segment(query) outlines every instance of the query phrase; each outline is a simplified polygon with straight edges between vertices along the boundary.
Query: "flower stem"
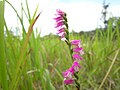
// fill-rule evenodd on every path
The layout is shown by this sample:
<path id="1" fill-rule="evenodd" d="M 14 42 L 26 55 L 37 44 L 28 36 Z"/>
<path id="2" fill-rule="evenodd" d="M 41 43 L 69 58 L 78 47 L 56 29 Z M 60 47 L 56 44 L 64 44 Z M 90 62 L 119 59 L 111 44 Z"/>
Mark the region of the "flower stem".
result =
<path id="1" fill-rule="evenodd" d="M 73 53 L 72 47 L 70 41 L 70 40 L 68 37 L 67 40 L 65 40 L 66 43 L 69 47 L 70 54 L 73 61 L 72 55 Z M 80 84 L 78 82 L 79 77 L 78 77 L 77 73 L 78 72 L 74 73 L 74 76 L 76 80 L 75 81 L 76 86 L 77 90 L 80 90 Z M 69 31 L 67 35 L 69 37 Z"/>
<path id="2" fill-rule="evenodd" d="M 77 90 L 80 90 L 80 84 L 78 82 L 79 77 L 78 76 L 76 72 L 74 75 L 76 79 L 75 82 Z"/>

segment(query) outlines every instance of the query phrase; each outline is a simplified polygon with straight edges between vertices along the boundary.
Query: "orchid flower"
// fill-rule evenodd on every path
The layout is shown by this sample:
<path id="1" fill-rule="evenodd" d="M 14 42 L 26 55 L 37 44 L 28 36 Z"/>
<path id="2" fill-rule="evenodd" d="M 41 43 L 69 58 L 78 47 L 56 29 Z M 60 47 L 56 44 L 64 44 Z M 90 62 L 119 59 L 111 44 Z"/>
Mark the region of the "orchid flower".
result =
<path id="1" fill-rule="evenodd" d="M 62 11 L 59 9 L 56 10 L 57 13 L 55 15 L 57 16 L 53 19 L 56 21 L 56 25 L 55 28 L 59 29 L 57 30 L 57 34 L 61 37 L 61 41 L 63 38 L 63 40 L 67 40 L 65 38 L 66 33 L 65 28 L 67 28 L 69 26 L 65 23 L 67 22 L 66 17 L 66 13 Z"/>
<path id="2" fill-rule="evenodd" d="M 65 77 L 64 82 L 66 85 L 73 84 L 74 83 L 74 79 L 66 79 Z"/>
<path id="3" fill-rule="evenodd" d="M 80 60 L 84 59 L 80 56 L 84 54 L 83 49 L 81 43 L 81 41 L 79 40 L 71 40 L 70 42 L 69 35 L 68 25 L 67 22 L 66 13 L 59 9 L 56 10 L 57 13 L 55 15 L 56 17 L 54 19 L 56 23 L 55 29 L 56 27 L 57 29 L 57 33 L 60 37 L 60 39 L 66 42 L 66 43 L 69 47 L 69 49 L 71 53 L 70 53 L 73 60 L 73 63 L 71 67 L 64 72 L 62 74 L 64 78 L 64 83 L 67 85 L 76 83 L 75 84 L 78 90 L 80 89 L 80 84 L 77 82 L 78 78 L 77 78 L 78 76 L 76 75 L 79 70 L 81 67 L 79 64 Z"/>

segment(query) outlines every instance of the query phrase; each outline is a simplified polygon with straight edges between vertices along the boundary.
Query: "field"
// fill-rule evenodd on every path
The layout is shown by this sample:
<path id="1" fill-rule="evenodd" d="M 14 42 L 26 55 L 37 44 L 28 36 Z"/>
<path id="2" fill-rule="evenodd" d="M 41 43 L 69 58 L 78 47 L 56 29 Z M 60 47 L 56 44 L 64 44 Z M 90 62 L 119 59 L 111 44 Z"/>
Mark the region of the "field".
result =
<path id="1" fill-rule="evenodd" d="M 36 15 L 37 9 L 37 7 L 33 16 L 28 18 L 28 22 L 30 23 L 30 27 L 28 27 L 28 30 L 25 30 L 22 18 L 20 17 L 14 7 L 7 0 L 6 3 L 8 3 L 12 7 L 19 19 L 21 23 L 22 29 L 22 33 L 23 31 L 22 37 L 16 36 L 10 32 L 10 30 L 7 26 L 7 22 L 4 21 L 4 4 L 1 0 L 0 5 L 0 90 L 75 90 L 77 89 L 73 86 L 75 85 L 67 85 L 69 86 L 64 85 L 63 80 L 62 72 L 64 71 L 71 66 L 72 60 L 70 54 L 69 49 L 65 42 L 60 40 L 58 36 L 52 35 L 47 36 L 43 37 L 40 37 L 40 33 L 37 33 L 37 37 L 33 29 L 34 24 L 40 16 Z M 87 33 L 81 34 L 75 34 L 75 35 L 71 32 L 70 37 L 71 40 L 76 39 L 81 40 L 84 50 L 85 54 L 83 56 L 83 60 L 79 63 L 82 67 L 79 72 L 78 74 L 79 76 L 80 90 L 120 90 L 120 29 L 117 23 L 116 22 L 116 26 L 114 30 L 112 30 L 112 21 L 110 21 L 108 25 L 107 31 L 103 31 L 99 29 L 96 29 L 95 34 L 91 37 L 92 36 L 85 34 Z M 27 12 L 26 13 L 29 17 L 29 8 L 27 8 Z M 4 27 L 6 31 L 6 33 L 4 33 L 4 32 Z"/>

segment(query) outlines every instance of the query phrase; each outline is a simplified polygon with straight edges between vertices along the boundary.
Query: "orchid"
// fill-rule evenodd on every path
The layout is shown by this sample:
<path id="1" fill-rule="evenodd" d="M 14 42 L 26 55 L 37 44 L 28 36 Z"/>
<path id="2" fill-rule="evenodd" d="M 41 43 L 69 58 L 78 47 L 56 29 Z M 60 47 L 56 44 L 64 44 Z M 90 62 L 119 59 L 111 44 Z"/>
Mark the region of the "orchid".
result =
<path id="1" fill-rule="evenodd" d="M 66 79 L 65 77 L 64 82 L 66 85 L 73 84 L 74 83 L 74 79 Z"/>
<path id="2" fill-rule="evenodd" d="M 72 67 L 70 68 L 64 72 L 63 73 L 64 78 L 72 78 L 72 77 L 74 74 L 74 68 Z"/>
<path id="3" fill-rule="evenodd" d="M 71 40 L 71 45 L 75 46 L 80 48 L 81 46 L 81 41 L 79 40 Z"/>
<path id="4" fill-rule="evenodd" d="M 73 56 L 73 60 L 79 60 L 77 61 L 84 59 L 80 56 L 78 55 L 80 54 L 73 54 L 72 58 Z"/>
<path id="5" fill-rule="evenodd" d="M 74 47 L 73 52 L 76 52 L 82 55 L 84 54 L 83 49 L 84 48 L 75 48 Z"/>
<path id="6" fill-rule="evenodd" d="M 67 70 L 64 72 L 63 73 L 64 79 L 65 77 L 64 83 L 67 84 L 72 84 L 74 81 L 73 77 L 75 73 L 79 71 L 79 67 L 80 69 L 81 67 L 77 61 L 74 61 L 72 67 L 71 67 Z"/>
<path id="7" fill-rule="evenodd" d="M 55 10 L 57 11 L 57 15 L 64 16 L 65 14 L 65 12 L 64 12 L 59 9 Z"/>
<path id="8" fill-rule="evenodd" d="M 63 20 L 63 17 L 59 16 L 53 19 L 57 20 L 55 21 L 58 22 L 60 21 Z"/>
<path id="9" fill-rule="evenodd" d="M 61 37 L 61 40 L 64 39 L 65 39 L 66 32 L 65 29 L 69 26 L 65 23 L 67 22 L 66 17 L 66 13 L 62 11 L 59 9 L 56 10 L 57 14 L 55 14 L 56 16 L 57 17 L 53 19 L 56 21 L 56 26 L 54 27 L 58 29 L 57 32 L 58 30 L 57 34 Z"/>
<path id="10" fill-rule="evenodd" d="M 68 26 L 67 22 L 66 13 L 62 11 L 59 9 L 58 9 L 56 10 L 57 14 L 54 14 L 57 16 L 53 19 L 56 21 L 56 25 L 55 28 L 57 28 L 57 33 L 60 37 L 62 41 L 63 39 L 69 47 L 69 49 L 71 53 L 70 53 L 73 60 L 73 63 L 71 67 L 64 72 L 62 74 L 64 78 L 64 82 L 66 85 L 73 84 L 75 83 L 76 87 L 78 90 L 80 89 L 80 85 L 77 81 L 78 79 L 77 72 L 79 72 L 79 70 L 81 67 L 79 64 L 80 60 L 84 59 L 79 55 L 83 55 L 84 54 L 83 49 L 81 43 L 81 41 L 79 40 L 71 40 L 70 42 L 69 35 Z"/>
<path id="11" fill-rule="evenodd" d="M 72 67 L 74 71 L 74 73 L 79 71 L 79 67 L 80 69 L 81 67 L 77 61 L 74 61 Z"/>
<path id="12" fill-rule="evenodd" d="M 66 31 L 64 30 L 66 29 L 62 28 L 60 29 L 59 29 L 57 34 L 64 33 Z"/>

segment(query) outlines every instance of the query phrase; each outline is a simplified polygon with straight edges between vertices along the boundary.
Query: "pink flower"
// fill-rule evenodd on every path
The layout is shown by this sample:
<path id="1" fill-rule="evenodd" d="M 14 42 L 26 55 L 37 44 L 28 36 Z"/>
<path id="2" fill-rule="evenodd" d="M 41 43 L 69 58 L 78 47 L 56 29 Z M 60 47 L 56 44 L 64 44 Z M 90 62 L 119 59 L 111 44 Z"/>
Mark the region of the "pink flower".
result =
<path id="1" fill-rule="evenodd" d="M 66 85 L 71 84 L 75 83 L 74 82 L 73 77 L 75 73 L 79 71 L 79 67 L 80 69 L 81 67 L 77 61 L 74 61 L 72 65 L 73 66 L 69 68 L 69 69 L 62 73 L 64 78 L 64 82 Z"/>
<path id="2" fill-rule="evenodd" d="M 65 38 L 65 34 L 67 33 L 63 32 L 61 36 L 61 40 L 64 39 L 62 40 L 67 40 Z"/>
<path id="3" fill-rule="evenodd" d="M 64 16 L 65 14 L 66 13 L 62 11 L 59 9 L 56 10 L 57 14 L 57 15 Z"/>
<path id="4" fill-rule="evenodd" d="M 72 40 L 71 43 L 73 45 L 78 45 L 80 42 L 80 40 Z"/>
<path id="5" fill-rule="evenodd" d="M 77 61 L 82 60 L 82 57 L 79 56 L 79 54 L 73 54 L 72 58 L 73 56 L 73 60 L 79 60 Z"/>
<path id="6" fill-rule="evenodd" d="M 65 35 L 66 33 L 65 28 L 66 24 L 65 26 L 65 22 L 64 18 L 66 14 L 62 11 L 59 9 L 56 10 L 57 14 L 54 14 L 58 17 L 54 18 L 56 22 L 56 24 L 55 28 L 59 29 L 57 30 L 58 32 L 57 33 L 61 38 L 61 40 L 65 40 Z"/>
<path id="7" fill-rule="evenodd" d="M 63 32 L 65 32 L 64 28 L 62 28 L 58 30 L 57 29 L 58 33 L 56 34 L 59 34 Z"/>
<path id="8" fill-rule="evenodd" d="M 55 28 L 60 27 L 61 27 L 65 24 L 63 23 L 65 22 L 61 21 L 56 23 L 58 24 L 55 26 Z"/>
<path id="9" fill-rule="evenodd" d="M 66 78 L 72 78 L 72 77 L 74 74 L 74 68 L 72 67 L 70 68 L 64 72 L 62 73 L 65 79 Z"/>
<path id="10" fill-rule="evenodd" d="M 79 67 L 80 69 L 81 67 L 77 61 L 74 61 L 72 67 L 74 69 L 74 73 L 79 71 Z"/>
<path id="11" fill-rule="evenodd" d="M 72 79 L 66 79 L 65 77 L 64 82 L 66 85 L 73 84 L 74 82 L 74 80 Z"/>
<path id="12" fill-rule="evenodd" d="M 77 47 L 81 47 L 81 41 L 79 40 L 72 40 L 71 43 L 71 45 L 73 45 Z"/>
<path id="13" fill-rule="evenodd" d="M 55 21 L 58 22 L 60 21 L 63 20 L 63 17 L 60 16 L 53 19 L 57 20 Z"/>
<path id="14" fill-rule="evenodd" d="M 80 67 L 81 67 L 77 61 L 74 61 L 72 67 L 69 68 L 69 69 L 62 73 L 64 78 L 72 78 L 72 77 L 76 71 L 77 72 L 78 72 Z"/>
<path id="15" fill-rule="evenodd" d="M 84 48 L 73 48 L 73 52 L 76 52 L 81 54 L 82 56 L 84 54 L 83 49 Z"/>

